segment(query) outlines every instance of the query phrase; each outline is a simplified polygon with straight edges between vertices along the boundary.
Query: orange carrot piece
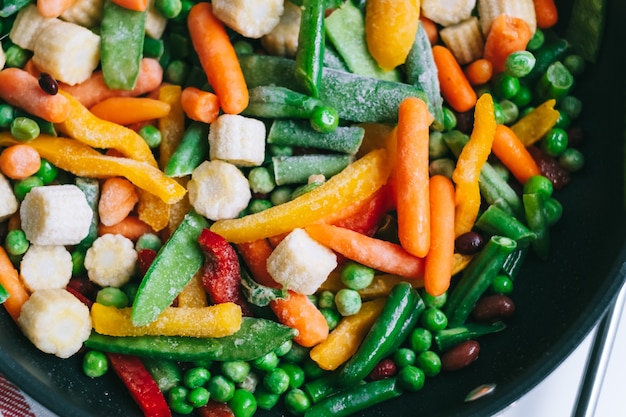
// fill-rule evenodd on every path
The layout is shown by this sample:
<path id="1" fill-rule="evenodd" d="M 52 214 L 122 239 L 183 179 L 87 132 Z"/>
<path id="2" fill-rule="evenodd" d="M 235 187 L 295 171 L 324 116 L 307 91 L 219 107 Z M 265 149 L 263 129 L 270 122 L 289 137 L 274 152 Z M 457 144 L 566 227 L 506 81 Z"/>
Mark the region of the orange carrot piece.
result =
<path id="1" fill-rule="evenodd" d="M 213 93 L 201 90 L 195 87 L 188 87 L 183 89 L 181 97 L 181 104 L 185 113 L 190 119 L 206 123 L 211 123 L 217 119 L 220 107 L 218 97 Z"/>
<path id="2" fill-rule="evenodd" d="M 130 213 L 138 202 L 138 194 L 134 185 L 126 179 L 121 177 L 113 177 L 105 180 L 102 185 L 100 198 L 98 204 L 98 213 L 101 223 L 107 226 L 111 226 L 125 219 Z"/>
<path id="3" fill-rule="evenodd" d="M 438 79 L 440 84 L 441 94 L 453 109 L 459 112 L 464 112 L 469 110 L 474 107 L 477 99 L 476 93 L 470 84 L 461 67 L 456 59 L 449 49 L 441 45 L 435 45 L 432 49 L 434 61 L 438 71 Z"/>
<path id="4" fill-rule="evenodd" d="M 530 177 L 542 174 L 534 159 L 512 129 L 505 125 L 497 125 L 493 143 L 492 144 L 492 151 L 498 158 L 511 172 L 520 183 L 524 184 Z"/>
<path id="5" fill-rule="evenodd" d="M 449 287 L 454 263 L 455 235 L 454 227 L 455 201 L 455 193 L 453 183 L 449 178 L 442 175 L 434 175 L 430 180 L 430 192 L 429 196 L 431 213 L 431 247 L 425 258 L 424 283 L 426 292 L 434 296 L 439 296 L 446 292 Z"/>
<path id="6" fill-rule="evenodd" d="M 314 239 L 333 250 L 350 259 L 380 271 L 408 278 L 422 278 L 424 271 L 424 260 L 411 254 L 398 244 L 367 236 L 351 230 L 326 224 L 311 224 L 304 229 Z"/>
<path id="7" fill-rule="evenodd" d="M 439 32 L 437 26 L 433 21 L 422 15 L 421 14 L 419 20 L 427 34 L 430 44 L 433 45 L 437 44 L 439 37 Z"/>
<path id="8" fill-rule="evenodd" d="M 97 103 L 89 109 L 92 113 L 101 119 L 123 125 L 130 125 L 128 124 L 143 122 L 164 117 L 170 112 L 170 105 L 162 101 L 154 99 L 141 97 L 111 97 Z"/>
<path id="9" fill-rule="evenodd" d="M 100 224 L 98 231 L 98 235 L 111 234 L 120 234 L 135 242 L 142 234 L 150 233 L 155 233 L 154 229 L 146 223 L 142 221 L 136 216 L 131 214 L 129 215 L 121 221 L 111 226 Z"/>
<path id="10" fill-rule="evenodd" d="M 70 106 L 67 98 L 59 94 L 51 95 L 43 91 L 39 85 L 37 78 L 22 69 L 16 68 L 6 68 L 0 72 L 0 98 L 12 105 L 50 122 L 54 123 L 58 123 L 66 120 L 70 113 Z"/>
<path id="11" fill-rule="evenodd" d="M 558 11 L 554 0 L 533 0 L 535 12 L 537 27 L 541 29 L 545 29 L 553 27 L 557 23 L 558 19 Z"/>
<path id="12" fill-rule="evenodd" d="M 226 113 L 235 114 L 241 113 L 248 105 L 249 99 L 248 89 L 236 53 L 222 22 L 213 15 L 211 3 L 202 2 L 194 5 L 189 12 L 187 22 L 190 35 L 193 44 L 209 82 L 219 99 L 222 110 Z"/>
<path id="13" fill-rule="evenodd" d="M 60 88 L 73 96 L 86 107 L 89 108 L 101 101 L 110 97 L 122 97 L 120 96 L 135 97 L 140 96 L 150 92 L 158 88 L 161 84 L 163 80 L 163 70 L 157 59 L 147 58 L 143 58 L 141 62 L 138 78 L 135 87 L 131 90 L 112 90 L 107 87 L 101 71 L 96 71 L 85 82 L 71 86 L 62 83 L 58 83 Z"/>
<path id="14" fill-rule="evenodd" d="M 504 14 L 502 14 L 495 19 L 485 41 L 483 57 L 492 62 L 494 74 L 504 72 L 506 58 L 513 52 L 525 49 L 532 36 L 530 28 L 527 22 L 520 18 L 514 17 Z"/>
<path id="15" fill-rule="evenodd" d="M 269 243 L 267 239 L 259 239 L 257 240 L 235 244 L 238 252 L 248 267 L 255 281 L 262 285 L 270 287 L 279 288 L 282 286 L 276 282 L 269 273 L 266 266 L 267 259 L 274 249 Z"/>
<path id="16" fill-rule="evenodd" d="M 39 154 L 35 148 L 26 144 L 17 144 L 4 149 L 0 154 L 0 171 L 7 177 L 17 180 L 24 179 L 36 173 L 39 169 L 41 165 L 41 159 Z"/>
<path id="17" fill-rule="evenodd" d="M 284 299 L 275 299 L 270 303 L 270 307 L 278 319 L 280 323 L 287 326 L 298 330 L 298 334 L 293 340 L 302 346 L 307 347 L 311 347 L 316 345 L 326 339 L 329 333 L 329 329 L 327 321 L 319 310 L 306 295 L 290 291 L 288 297 Z"/>
<path id="18" fill-rule="evenodd" d="M 423 258 L 428 252 L 430 244 L 429 174 L 429 127 L 433 119 L 425 102 L 417 98 L 409 98 L 402 101 L 399 107 L 397 131 L 397 154 L 394 177 L 398 223 L 398 235 L 400 242 L 405 250 L 417 257 Z"/>
<path id="19" fill-rule="evenodd" d="M 148 4 L 148 0 L 113 0 L 111 1 L 119 6 L 130 10 L 137 11 L 141 12 L 146 10 Z"/>
<path id="20" fill-rule="evenodd" d="M 472 86 L 476 86 L 485 84 L 491 80 L 493 73 L 493 67 L 491 61 L 483 58 L 480 58 L 468 64 L 464 69 L 464 72 L 468 80 Z"/>
<path id="21" fill-rule="evenodd" d="M 36 5 L 39 12 L 43 17 L 50 18 L 54 18 L 58 17 L 77 0 L 37 0 Z"/>
<path id="22" fill-rule="evenodd" d="M 6 310 L 16 323 L 20 314 L 23 304 L 29 299 L 29 295 L 21 281 L 18 272 L 11 262 L 4 248 L 0 245 L 0 283 L 5 289 L 9 295 L 9 297 L 3 304 Z"/>

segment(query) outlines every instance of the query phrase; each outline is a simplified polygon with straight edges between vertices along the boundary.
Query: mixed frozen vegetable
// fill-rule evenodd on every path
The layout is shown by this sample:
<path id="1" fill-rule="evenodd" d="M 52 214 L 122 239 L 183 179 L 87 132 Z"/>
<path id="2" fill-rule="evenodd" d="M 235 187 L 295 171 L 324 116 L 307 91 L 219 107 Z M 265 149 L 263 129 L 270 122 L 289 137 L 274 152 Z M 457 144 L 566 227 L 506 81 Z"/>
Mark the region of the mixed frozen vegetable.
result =
<path id="1" fill-rule="evenodd" d="M 584 165 L 576 121 L 583 105 L 575 96 L 575 79 L 595 57 L 587 44 L 583 50 L 554 31 L 559 15 L 553 0 L 478 1 L 400 0 L 214 0 L 208 3 L 189 0 L 4 0 L 0 16 L 0 301 L 24 334 L 39 350 L 63 358 L 81 355 L 86 379 L 115 371 L 146 417 L 179 414 L 252 416 L 258 410 L 279 407 L 294 416 L 348 415 L 411 391 L 427 389 L 427 378 L 469 367 L 479 356 L 481 336 L 502 331 L 515 309 L 513 285 L 526 257 L 549 259 L 551 228 L 563 214 L 558 193 Z"/>

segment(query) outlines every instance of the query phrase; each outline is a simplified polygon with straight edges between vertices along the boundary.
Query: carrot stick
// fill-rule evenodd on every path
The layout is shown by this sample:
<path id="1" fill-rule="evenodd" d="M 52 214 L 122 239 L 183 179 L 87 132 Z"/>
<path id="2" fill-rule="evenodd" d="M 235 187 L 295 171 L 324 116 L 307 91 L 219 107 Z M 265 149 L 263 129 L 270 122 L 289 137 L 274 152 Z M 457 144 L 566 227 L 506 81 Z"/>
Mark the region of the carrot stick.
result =
<path id="1" fill-rule="evenodd" d="M 275 299 L 270 303 L 270 307 L 282 324 L 298 330 L 298 334 L 293 340 L 304 347 L 311 347 L 316 345 L 326 339 L 329 333 L 329 329 L 327 321 L 319 310 L 306 295 L 290 291 L 288 297 L 284 299 Z"/>
<path id="2" fill-rule="evenodd" d="M 133 215 L 129 215 L 121 221 L 111 226 L 100 224 L 98 231 L 98 235 L 111 234 L 120 234 L 131 240 L 135 241 L 144 234 L 149 233 L 154 233 L 154 229 Z"/>
<path id="3" fill-rule="evenodd" d="M 469 64 L 464 68 L 464 72 L 468 80 L 472 86 L 476 86 L 485 84 L 490 81 L 493 74 L 493 67 L 491 61 L 483 58 L 479 58 Z"/>
<path id="4" fill-rule="evenodd" d="M 434 175 L 430 180 L 430 191 L 429 195 L 431 214 L 431 247 L 425 258 L 424 283 L 426 292 L 434 296 L 439 296 L 446 292 L 449 287 L 454 262 L 455 234 L 454 230 L 455 196 L 454 186 L 450 179 L 442 175 Z"/>
<path id="5" fill-rule="evenodd" d="M 529 25 L 522 19 L 503 14 L 495 18 L 485 41 L 483 57 L 492 62 L 494 74 L 504 71 L 505 62 L 507 57 L 513 52 L 525 49 L 532 35 Z"/>
<path id="6" fill-rule="evenodd" d="M 315 240 L 350 259 L 380 271 L 409 278 L 422 278 L 424 271 L 424 260 L 411 254 L 398 244 L 367 236 L 351 230 L 335 226 L 323 224 L 311 224 L 304 229 Z"/>
<path id="7" fill-rule="evenodd" d="M 276 288 L 280 288 L 280 285 L 271 276 L 267 270 L 266 264 L 268 256 L 272 253 L 273 248 L 265 238 L 252 241 L 239 243 L 236 246 L 238 252 L 248 267 L 255 281 L 262 285 Z"/>
<path id="8" fill-rule="evenodd" d="M 105 99 L 111 97 L 120 97 L 122 96 L 135 97 L 151 92 L 161 85 L 163 78 L 163 70 L 157 59 L 148 58 L 144 58 L 141 62 L 138 78 L 135 87 L 131 90 L 112 90 L 107 87 L 101 71 L 97 71 L 92 74 L 90 78 L 79 84 L 71 86 L 62 83 L 58 83 L 60 88 L 73 96 L 85 106 L 88 108 Z"/>
<path id="9" fill-rule="evenodd" d="M 37 78 L 22 69 L 16 68 L 6 68 L 0 72 L 0 98 L 9 104 L 22 109 L 36 116 L 53 123 L 58 123 L 66 120 L 70 113 L 70 106 L 67 98 L 59 94 L 51 95 L 43 91 L 39 85 Z"/>
<path id="10" fill-rule="evenodd" d="M 121 177 L 113 177 L 105 180 L 102 185 L 100 198 L 98 204 L 98 213 L 101 223 L 106 226 L 111 226 L 125 219 L 130 213 L 138 202 L 138 194 L 134 185 L 126 179 Z"/>
<path id="11" fill-rule="evenodd" d="M 429 179 L 429 127 L 433 119 L 425 102 L 417 98 L 409 98 L 402 101 L 399 108 L 397 131 L 397 155 L 394 175 L 394 183 L 396 195 L 396 205 L 398 221 L 398 237 L 404 249 L 415 256 L 423 258 L 429 250 L 430 240 Z"/>
<path id="12" fill-rule="evenodd" d="M 0 171 L 7 177 L 17 180 L 24 179 L 34 174 L 40 169 L 41 163 L 41 159 L 39 154 L 36 149 L 26 144 L 17 144 L 6 148 L 0 152 Z"/>
<path id="13" fill-rule="evenodd" d="M 6 310 L 16 323 L 20 314 L 23 304 L 29 299 L 29 295 L 19 278 L 18 272 L 11 262 L 4 248 L 0 245 L 0 283 L 5 289 L 9 293 L 9 297 L 3 304 Z"/>
<path id="14" fill-rule="evenodd" d="M 449 49 L 441 45 L 435 45 L 432 49 L 434 61 L 438 71 L 438 78 L 442 95 L 454 110 L 461 112 L 467 111 L 474 107 L 477 98 L 474 90 L 470 84 L 461 67 L 454 56 Z"/>
<path id="15" fill-rule="evenodd" d="M 420 23 L 423 27 L 427 34 L 430 44 L 433 45 L 437 44 L 439 37 L 439 32 L 436 25 L 433 21 L 422 15 L 419 16 Z"/>
<path id="16" fill-rule="evenodd" d="M 247 85 L 242 72 L 236 53 L 222 22 L 213 15 L 211 3 L 202 2 L 196 4 L 190 9 L 187 20 L 190 36 L 193 44 L 209 82 L 219 99 L 222 110 L 226 113 L 233 114 L 238 114 L 248 106 L 249 98 Z"/>
<path id="17" fill-rule="evenodd" d="M 111 1 L 119 6 L 127 9 L 141 12 L 146 10 L 148 4 L 148 0 L 113 0 Z"/>
<path id="18" fill-rule="evenodd" d="M 77 0 L 37 0 L 36 4 L 39 12 L 43 17 L 50 18 L 54 18 L 58 17 Z"/>
<path id="19" fill-rule="evenodd" d="M 101 119 L 123 125 L 147 121 L 164 117 L 170 112 L 170 105 L 162 101 L 150 98 L 136 97 L 111 97 L 97 103 L 89 109 L 92 113 Z"/>
<path id="20" fill-rule="evenodd" d="M 558 11 L 554 0 L 533 0 L 535 12 L 537 27 L 541 29 L 545 29 L 549 28 L 553 26 L 557 23 L 558 19 Z"/>
<path id="21" fill-rule="evenodd" d="M 185 113 L 190 119 L 206 123 L 211 123 L 216 120 L 219 114 L 219 101 L 217 96 L 210 92 L 204 91 L 194 87 L 187 87 L 182 91 L 181 100 L 182 107 Z"/>
<path id="22" fill-rule="evenodd" d="M 542 175 L 535 161 L 532 157 L 530 153 L 517 136 L 514 131 L 507 126 L 503 125 L 497 125 L 492 147 L 492 151 L 498 158 L 511 172 L 522 185 L 531 177 L 537 175 Z"/>

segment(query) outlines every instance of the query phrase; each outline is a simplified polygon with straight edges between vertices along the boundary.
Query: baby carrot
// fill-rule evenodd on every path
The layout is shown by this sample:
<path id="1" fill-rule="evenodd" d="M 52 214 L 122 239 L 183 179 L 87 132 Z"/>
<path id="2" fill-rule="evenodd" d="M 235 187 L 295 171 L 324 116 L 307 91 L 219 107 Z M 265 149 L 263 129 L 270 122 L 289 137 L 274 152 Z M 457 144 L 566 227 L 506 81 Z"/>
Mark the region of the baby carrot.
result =
<path id="1" fill-rule="evenodd" d="M 213 93 L 201 90 L 195 87 L 188 87 L 183 89 L 181 97 L 181 104 L 184 111 L 188 118 L 205 123 L 210 123 L 216 120 L 219 114 L 219 109 L 220 107 L 218 97 Z"/>
<path id="2" fill-rule="evenodd" d="M 16 68 L 6 68 L 0 72 L 0 98 L 6 102 L 31 114 L 53 123 L 59 123 L 67 119 L 70 113 L 70 106 L 67 98 L 59 94 L 51 95 L 43 91 L 39 85 L 37 78 L 22 69 Z"/>
<path id="3" fill-rule="evenodd" d="M 454 248 L 455 234 L 454 229 L 455 195 L 454 187 L 450 179 L 442 175 L 434 175 L 430 180 L 430 191 L 429 195 L 431 215 L 431 247 L 425 258 L 424 283 L 426 291 L 435 297 L 448 291 L 454 262 Z"/>
<path id="4" fill-rule="evenodd" d="M 141 97 L 111 97 L 97 103 L 89 109 L 92 113 L 101 119 L 123 125 L 127 125 L 160 118 L 166 116 L 170 110 L 170 105 L 162 101 L 154 99 Z"/>
<path id="5" fill-rule="evenodd" d="M 260 284 L 266 286 L 279 288 L 280 284 L 276 283 L 267 270 L 266 263 L 267 263 L 267 259 L 272 252 L 273 248 L 266 239 L 258 239 L 253 241 L 238 243 L 236 246 L 238 252 L 248 267 L 253 278 Z"/>
<path id="6" fill-rule="evenodd" d="M 485 41 L 483 57 L 492 62 L 494 74 L 504 71 L 505 62 L 507 57 L 513 52 L 525 49 L 532 35 L 529 25 L 525 21 L 519 18 L 503 14 L 495 18 Z"/>
<path id="7" fill-rule="evenodd" d="M 36 5 L 37 5 L 37 9 L 42 16 L 48 18 L 54 18 L 58 17 L 76 1 L 74 0 L 37 0 Z"/>
<path id="8" fill-rule="evenodd" d="M 26 144 L 17 144 L 4 149 L 0 154 L 0 171 L 7 177 L 17 180 L 24 179 L 36 173 L 39 169 L 41 165 L 41 159 L 39 154 L 36 149 Z"/>
<path id="9" fill-rule="evenodd" d="M 138 201 L 138 195 L 135 187 L 131 182 L 124 178 L 120 177 L 113 177 L 105 180 L 102 185 L 100 198 L 98 204 L 98 211 L 100 222 L 106 226 L 111 226 L 116 224 L 125 219 L 130 213 Z"/>
<path id="10" fill-rule="evenodd" d="M 141 236 L 147 233 L 156 233 L 148 224 L 143 222 L 136 216 L 131 214 L 118 223 L 108 226 L 101 224 L 98 229 L 98 233 L 100 236 L 106 234 L 120 234 L 135 242 L 140 236 Z"/>
<path id="11" fill-rule="evenodd" d="M 398 222 L 398 235 L 400 242 L 406 251 L 417 257 L 424 257 L 429 250 L 430 242 L 429 176 L 429 127 L 433 119 L 425 102 L 417 98 L 407 98 L 400 104 L 398 116 L 397 133 L 397 155 L 394 175 L 394 181 Z"/>
<path id="12" fill-rule="evenodd" d="M 468 64 L 464 69 L 464 72 L 468 80 L 472 86 L 476 86 L 485 84 L 490 81 L 493 74 L 493 67 L 491 61 L 483 58 L 480 58 Z"/>
<path id="13" fill-rule="evenodd" d="M 315 240 L 350 259 L 380 271 L 409 278 L 422 278 L 424 271 L 424 260 L 412 255 L 399 245 L 391 242 L 367 236 L 351 230 L 335 226 L 323 224 L 311 224 L 304 229 Z"/>
<path id="14" fill-rule="evenodd" d="M 311 347 L 316 345 L 326 339 L 329 333 L 329 328 L 326 319 L 312 301 L 305 295 L 291 291 L 286 299 L 275 299 L 269 306 L 282 324 L 298 330 L 298 334 L 293 340 L 302 346 L 307 347 Z"/>
<path id="15" fill-rule="evenodd" d="M 9 294 L 9 298 L 2 304 L 14 321 L 17 321 L 23 304 L 28 300 L 29 296 L 19 277 L 18 271 L 15 268 L 11 262 L 4 248 L 0 245 L 0 283 Z"/>
<path id="16" fill-rule="evenodd" d="M 219 99 L 222 110 L 226 113 L 237 114 L 241 112 L 248 106 L 249 98 L 247 85 L 242 72 L 236 53 L 222 22 L 213 15 L 211 3 L 202 2 L 194 5 L 189 12 L 187 22 L 190 35 L 193 44 L 209 82 Z"/>
<path id="17" fill-rule="evenodd" d="M 422 15 L 419 16 L 420 23 L 423 27 L 427 34 L 430 44 L 433 45 L 437 44 L 439 37 L 439 32 L 436 25 L 433 21 Z"/>
<path id="18" fill-rule="evenodd" d="M 537 27 L 541 29 L 545 29 L 549 28 L 553 26 L 557 23 L 558 19 L 558 11 L 554 0 L 533 0 L 535 12 Z"/>
<path id="19" fill-rule="evenodd" d="M 492 151 L 498 158 L 511 172 L 522 185 L 531 177 L 537 175 L 542 175 L 535 161 L 532 157 L 530 153 L 520 140 L 512 129 L 505 125 L 497 125 L 492 147 Z"/>
<path id="20" fill-rule="evenodd" d="M 119 6 L 127 9 L 141 12 L 146 10 L 148 4 L 148 0 L 112 0 L 113 2 Z"/>
<path id="21" fill-rule="evenodd" d="M 452 108 L 459 112 L 464 112 L 469 110 L 475 106 L 477 97 L 475 92 L 454 56 L 449 49 L 441 45 L 435 45 L 432 49 L 434 61 L 438 71 L 438 77 L 442 95 Z"/>

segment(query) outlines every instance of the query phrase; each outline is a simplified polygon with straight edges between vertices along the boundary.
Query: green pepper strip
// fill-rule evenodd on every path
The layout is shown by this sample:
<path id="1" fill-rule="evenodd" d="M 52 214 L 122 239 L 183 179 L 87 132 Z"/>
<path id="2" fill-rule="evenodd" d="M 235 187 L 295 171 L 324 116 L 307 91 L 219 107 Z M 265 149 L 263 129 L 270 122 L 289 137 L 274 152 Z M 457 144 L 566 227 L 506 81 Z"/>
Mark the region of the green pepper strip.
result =
<path id="1" fill-rule="evenodd" d="M 371 382 L 365 384 L 357 385 L 334 395 L 311 407 L 304 413 L 304 417 L 321 417 L 332 416 L 336 417 L 347 416 L 393 398 L 399 397 L 403 393 L 395 377 Z"/>
<path id="2" fill-rule="evenodd" d="M 452 290 L 444 307 L 444 312 L 448 318 L 448 326 L 451 328 L 459 326 L 463 324 L 469 316 L 476 302 L 479 298 L 489 287 L 495 277 L 500 271 L 505 260 L 510 253 L 517 247 L 517 243 L 513 240 L 502 236 L 492 236 L 482 250 L 475 256 L 458 283 Z"/>
<path id="3" fill-rule="evenodd" d="M 295 330 L 271 320 L 266 319 L 243 317 L 240 329 L 232 335 L 219 338 L 199 338 L 176 336 L 153 336 L 119 337 L 103 335 L 93 332 L 85 342 L 86 347 L 102 351 L 136 355 L 141 357 L 167 359 L 177 361 L 192 362 L 209 360 L 216 361 L 249 361 L 260 357 L 276 349 L 297 334 Z"/>
<path id="4" fill-rule="evenodd" d="M 522 195 L 526 216 L 526 221 L 531 231 L 535 233 L 536 237 L 531 243 L 533 250 L 540 259 L 545 260 L 549 257 L 550 237 L 547 218 L 544 206 L 544 197 L 537 193 L 528 193 Z"/>
<path id="5" fill-rule="evenodd" d="M 320 91 L 325 40 L 324 20 L 325 8 L 325 0 L 304 0 L 301 22 L 298 39 L 298 47 L 296 58 L 295 76 L 299 83 L 303 92 L 316 98 L 320 96 Z"/>
<path id="6" fill-rule="evenodd" d="M 435 332 L 433 336 L 435 343 L 440 351 L 444 351 L 466 340 L 473 340 L 481 336 L 501 331 L 506 328 L 506 324 L 501 321 L 489 324 L 479 323 L 466 323 L 465 325 L 452 328 L 448 328 Z"/>

